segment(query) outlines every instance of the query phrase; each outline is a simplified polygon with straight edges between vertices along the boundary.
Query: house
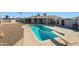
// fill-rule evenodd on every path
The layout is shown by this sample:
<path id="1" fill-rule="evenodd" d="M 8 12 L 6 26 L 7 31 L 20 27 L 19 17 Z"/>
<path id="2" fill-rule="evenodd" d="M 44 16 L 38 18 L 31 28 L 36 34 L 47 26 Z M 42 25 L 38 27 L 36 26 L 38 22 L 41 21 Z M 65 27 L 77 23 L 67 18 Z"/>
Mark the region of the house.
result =
<path id="1" fill-rule="evenodd" d="M 60 18 L 56 16 L 54 16 L 42 15 L 38 15 L 34 16 L 25 18 L 24 22 L 26 23 L 39 24 L 45 24 L 50 25 L 51 24 L 52 25 L 56 23 L 56 19 Z"/>
<path id="2" fill-rule="evenodd" d="M 79 30 L 79 17 L 75 17 L 71 18 L 61 18 L 56 20 L 59 22 L 56 22 L 60 25 L 58 26 L 68 27 L 66 28 L 71 28 Z"/>

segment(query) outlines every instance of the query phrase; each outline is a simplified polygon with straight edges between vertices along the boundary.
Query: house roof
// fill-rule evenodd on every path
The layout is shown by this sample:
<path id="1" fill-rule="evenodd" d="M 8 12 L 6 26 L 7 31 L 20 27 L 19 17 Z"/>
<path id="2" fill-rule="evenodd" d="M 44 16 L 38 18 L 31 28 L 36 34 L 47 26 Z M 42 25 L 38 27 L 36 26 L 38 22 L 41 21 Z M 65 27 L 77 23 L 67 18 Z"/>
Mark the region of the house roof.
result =
<path id="1" fill-rule="evenodd" d="M 68 20 L 72 20 L 72 18 L 63 18 L 61 19 Z"/>
<path id="2" fill-rule="evenodd" d="M 55 19 L 59 17 L 57 16 L 33 16 L 31 17 L 25 17 L 28 18 L 50 18 Z"/>

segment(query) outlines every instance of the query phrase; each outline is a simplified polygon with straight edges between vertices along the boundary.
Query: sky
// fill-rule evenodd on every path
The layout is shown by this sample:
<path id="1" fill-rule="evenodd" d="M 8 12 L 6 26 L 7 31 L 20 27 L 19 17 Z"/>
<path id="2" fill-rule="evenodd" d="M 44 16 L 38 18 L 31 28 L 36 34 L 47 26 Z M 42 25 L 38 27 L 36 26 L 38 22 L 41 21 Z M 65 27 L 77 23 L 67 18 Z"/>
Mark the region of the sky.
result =
<path id="1" fill-rule="evenodd" d="M 43 15 L 43 13 L 47 13 L 47 15 L 54 15 L 62 17 L 69 18 L 79 16 L 79 12 L 0 12 L 0 16 L 4 15 L 8 15 L 12 17 L 14 16 L 17 17 L 29 17 L 33 15 L 37 15 L 39 13 L 41 15 Z"/>

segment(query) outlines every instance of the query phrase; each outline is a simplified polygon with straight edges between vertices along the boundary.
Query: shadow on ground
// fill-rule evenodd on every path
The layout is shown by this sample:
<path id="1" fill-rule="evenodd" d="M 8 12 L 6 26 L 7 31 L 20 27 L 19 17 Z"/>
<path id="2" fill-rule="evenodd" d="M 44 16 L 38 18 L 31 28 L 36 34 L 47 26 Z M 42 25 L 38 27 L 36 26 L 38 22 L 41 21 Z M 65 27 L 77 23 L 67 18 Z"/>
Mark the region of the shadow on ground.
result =
<path id="1" fill-rule="evenodd" d="M 54 39 L 51 39 L 52 42 L 57 46 L 68 46 L 66 45 L 61 43 Z"/>

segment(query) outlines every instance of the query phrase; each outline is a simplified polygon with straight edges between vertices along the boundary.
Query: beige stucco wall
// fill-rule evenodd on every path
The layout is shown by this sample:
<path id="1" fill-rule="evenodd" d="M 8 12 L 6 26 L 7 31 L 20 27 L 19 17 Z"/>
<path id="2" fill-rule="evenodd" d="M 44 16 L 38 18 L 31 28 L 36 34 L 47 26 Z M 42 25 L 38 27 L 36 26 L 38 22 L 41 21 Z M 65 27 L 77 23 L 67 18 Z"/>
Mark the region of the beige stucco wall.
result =
<path id="1" fill-rule="evenodd" d="M 17 21 L 15 20 L 11 20 L 11 23 L 15 23 Z"/>
<path id="2" fill-rule="evenodd" d="M 2 19 L 1 18 L 0 23 L 15 23 L 17 21 L 15 20 L 4 20 Z"/>
<path id="3" fill-rule="evenodd" d="M 65 26 L 68 27 L 72 28 L 75 21 L 76 20 L 65 20 Z"/>
<path id="4" fill-rule="evenodd" d="M 61 26 L 62 25 L 61 22 L 62 19 L 59 19 L 59 25 Z"/>

